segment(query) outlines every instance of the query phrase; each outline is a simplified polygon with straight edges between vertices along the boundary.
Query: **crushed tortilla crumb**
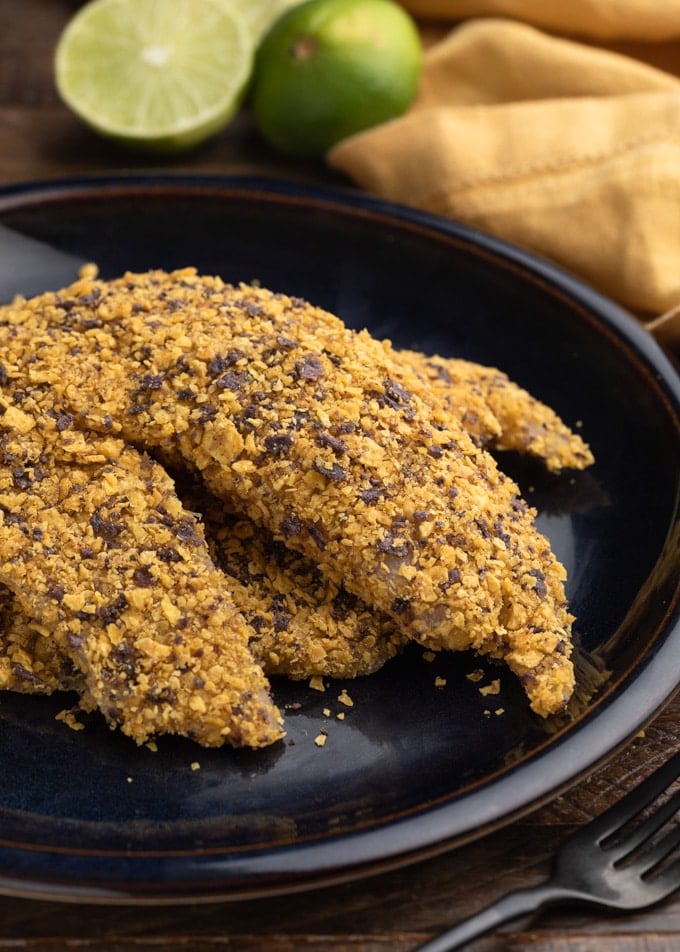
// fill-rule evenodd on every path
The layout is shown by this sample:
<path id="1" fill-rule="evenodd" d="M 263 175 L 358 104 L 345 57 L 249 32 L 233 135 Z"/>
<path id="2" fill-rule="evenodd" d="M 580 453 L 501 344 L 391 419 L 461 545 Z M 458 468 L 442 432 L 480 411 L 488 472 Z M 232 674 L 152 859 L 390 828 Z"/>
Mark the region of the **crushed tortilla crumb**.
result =
<path id="1" fill-rule="evenodd" d="M 77 719 L 76 715 L 72 709 L 65 709 L 55 714 L 55 719 L 64 723 L 75 731 L 80 731 L 84 729 L 85 725 Z"/>
<path id="2" fill-rule="evenodd" d="M 487 685 L 483 686 L 478 689 L 480 694 L 484 696 L 500 694 L 500 679 L 495 679 Z"/>
<path id="3" fill-rule="evenodd" d="M 467 674 L 466 678 L 472 682 L 476 683 L 482 680 L 484 676 L 484 671 L 481 669 L 475 669 L 475 670 Z"/>
<path id="4" fill-rule="evenodd" d="M 92 262 L 89 262 L 82 265 L 77 272 L 79 279 L 84 280 L 95 280 L 99 274 L 99 268 L 97 264 Z"/>

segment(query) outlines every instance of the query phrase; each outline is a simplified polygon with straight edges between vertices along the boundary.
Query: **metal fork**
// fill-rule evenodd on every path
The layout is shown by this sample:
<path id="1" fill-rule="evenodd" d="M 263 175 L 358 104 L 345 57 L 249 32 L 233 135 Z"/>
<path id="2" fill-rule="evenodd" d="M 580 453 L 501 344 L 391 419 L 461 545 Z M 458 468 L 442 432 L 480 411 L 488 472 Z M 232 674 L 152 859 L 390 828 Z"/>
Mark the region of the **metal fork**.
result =
<path id="1" fill-rule="evenodd" d="M 680 789 L 643 818 L 639 816 L 680 776 L 680 752 L 611 808 L 567 839 L 557 851 L 552 876 L 536 886 L 506 894 L 491 905 L 420 947 L 413 952 L 450 952 L 503 924 L 556 903 L 579 902 L 622 911 L 635 911 L 652 905 L 667 897 L 680 887 L 680 859 L 670 860 L 672 852 L 680 843 L 680 824 L 674 824 L 668 832 L 655 836 L 680 808 Z M 632 822 L 637 818 L 640 822 L 633 829 Z"/>

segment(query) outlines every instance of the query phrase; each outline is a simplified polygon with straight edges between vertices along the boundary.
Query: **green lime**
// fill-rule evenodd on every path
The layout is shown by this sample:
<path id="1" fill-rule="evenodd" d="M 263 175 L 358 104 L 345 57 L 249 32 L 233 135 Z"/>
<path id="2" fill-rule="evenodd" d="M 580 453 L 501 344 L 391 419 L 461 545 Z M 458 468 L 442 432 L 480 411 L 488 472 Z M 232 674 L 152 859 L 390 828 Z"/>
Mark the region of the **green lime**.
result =
<path id="1" fill-rule="evenodd" d="M 72 18 L 59 39 L 55 59 L 55 80 L 62 99 L 92 128 L 125 144 L 156 151 L 175 152 L 190 148 L 223 128 L 239 107 L 252 71 L 255 43 L 247 23 L 234 4 L 221 0 L 91 0 Z"/>
<path id="2" fill-rule="evenodd" d="M 398 116 L 407 110 L 416 94 L 422 59 L 420 38 L 414 22 L 404 9 L 391 0 L 310 0 L 283 14 L 265 36 L 257 52 L 250 96 L 255 123 L 266 140 L 283 153 L 308 157 L 322 157 L 332 145 L 347 136 Z"/>

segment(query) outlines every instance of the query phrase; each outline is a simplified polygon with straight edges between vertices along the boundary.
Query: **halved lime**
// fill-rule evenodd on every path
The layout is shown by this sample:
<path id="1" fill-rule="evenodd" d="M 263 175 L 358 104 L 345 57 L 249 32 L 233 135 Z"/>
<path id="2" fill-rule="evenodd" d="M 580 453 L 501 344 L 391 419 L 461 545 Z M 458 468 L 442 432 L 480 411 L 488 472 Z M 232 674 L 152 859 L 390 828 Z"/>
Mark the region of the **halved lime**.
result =
<path id="1" fill-rule="evenodd" d="M 59 39 L 55 59 L 55 80 L 62 99 L 89 125 L 102 134 L 130 145 L 156 151 L 174 152 L 190 148 L 223 128 L 240 106 L 252 70 L 255 43 L 250 28 L 234 3 L 223 0 L 91 0 L 72 18 Z"/>

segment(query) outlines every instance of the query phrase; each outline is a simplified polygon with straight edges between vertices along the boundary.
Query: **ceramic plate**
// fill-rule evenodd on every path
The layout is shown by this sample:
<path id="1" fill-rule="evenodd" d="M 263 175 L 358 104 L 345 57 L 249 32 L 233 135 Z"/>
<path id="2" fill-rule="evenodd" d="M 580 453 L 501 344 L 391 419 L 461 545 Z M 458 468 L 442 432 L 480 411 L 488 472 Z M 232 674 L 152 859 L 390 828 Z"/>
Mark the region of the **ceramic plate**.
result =
<path id="1" fill-rule="evenodd" d="M 260 752 L 203 749 L 180 739 L 161 738 L 155 753 L 109 731 L 95 715 L 79 734 L 54 719 L 69 697 L 36 698 L 4 693 L 0 702 L 0 892 L 88 901 L 170 902 L 266 895 L 373 873 L 459 845 L 511 820 L 574 782 L 633 736 L 672 695 L 680 678 L 679 537 L 680 383 L 668 359 L 632 318 L 573 278 L 518 249 L 463 227 L 354 194 L 238 179 L 139 176 L 13 187 L 0 192 L 0 300 L 64 285 L 84 261 L 95 261 L 106 278 L 125 271 L 193 265 L 231 281 L 252 281 L 308 299 L 397 344 L 462 357 L 501 368 L 583 431 L 597 459 L 590 471 L 556 477 L 507 453 L 499 459 L 540 513 L 538 524 L 569 571 L 568 594 L 575 615 L 580 687 L 569 719 L 544 723 L 532 715 L 516 682 L 505 670 L 488 668 L 466 653 L 425 661 L 415 646 L 372 677 L 313 690 L 306 684 L 274 682 L 275 699 L 287 710 L 287 741 Z M 501 693 L 485 696 L 467 675 L 481 666 L 486 683 L 499 677 Z M 355 703 L 348 709 L 337 700 L 344 687 Z M 322 728 L 328 732 L 325 748 L 313 743 Z"/>

